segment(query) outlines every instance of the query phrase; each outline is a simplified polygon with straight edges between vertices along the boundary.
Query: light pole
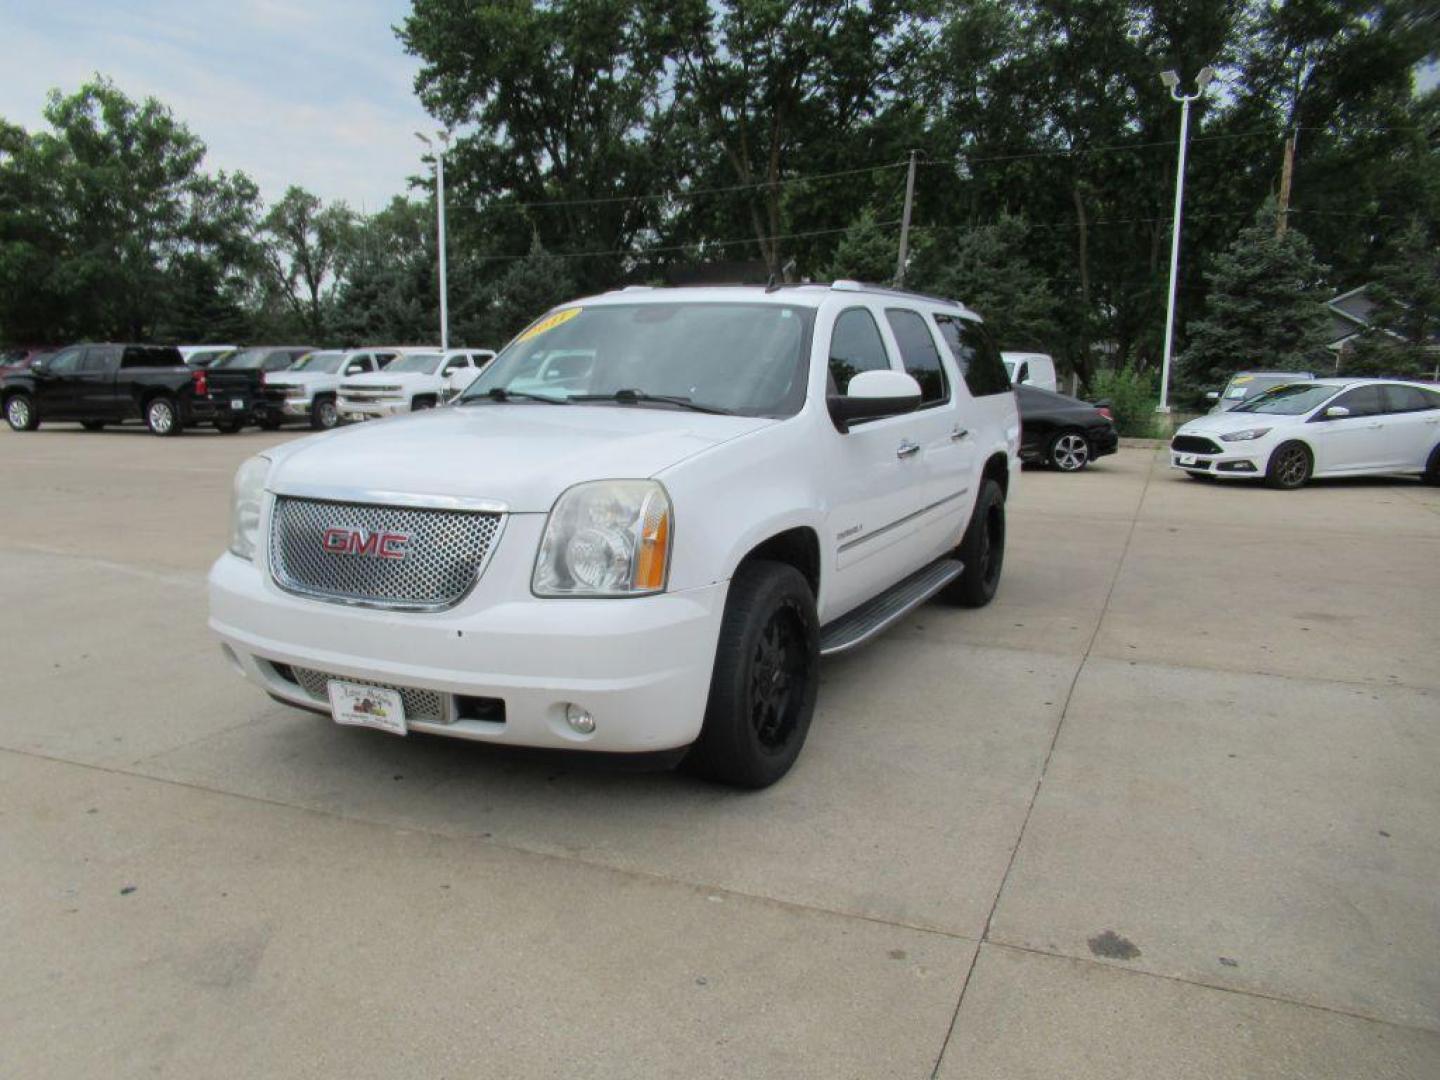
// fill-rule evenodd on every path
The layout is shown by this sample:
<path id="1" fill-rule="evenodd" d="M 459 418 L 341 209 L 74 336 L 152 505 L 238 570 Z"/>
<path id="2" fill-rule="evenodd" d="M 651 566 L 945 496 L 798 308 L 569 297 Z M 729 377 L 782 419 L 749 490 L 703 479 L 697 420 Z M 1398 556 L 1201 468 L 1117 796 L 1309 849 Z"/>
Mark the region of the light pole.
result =
<path id="1" fill-rule="evenodd" d="M 1184 181 L 1188 136 L 1188 117 L 1191 103 L 1200 97 L 1214 76 L 1214 70 L 1208 66 L 1201 69 L 1196 78 L 1196 93 L 1188 95 L 1178 92 L 1180 77 L 1173 69 L 1163 72 L 1160 77 L 1173 99 L 1182 105 L 1174 210 L 1167 311 L 1161 375 L 1160 398 L 1156 412 L 1169 413 L 1168 394 L 1172 354 Z"/>
<path id="2" fill-rule="evenodd" d="M 448 351 L 448 302 L 444 170 L 444 153 L 448 150 L 450 135 L 448 131 L 443 130 L 436 133 L 441 145 L 440 149 L 434 153 L 436 163 L 439 269 L 439 287 L 441 351 Z M 429 137 L 420 132 L 415 132 L 416 137 L 434 152 L 434 146 Z"/>

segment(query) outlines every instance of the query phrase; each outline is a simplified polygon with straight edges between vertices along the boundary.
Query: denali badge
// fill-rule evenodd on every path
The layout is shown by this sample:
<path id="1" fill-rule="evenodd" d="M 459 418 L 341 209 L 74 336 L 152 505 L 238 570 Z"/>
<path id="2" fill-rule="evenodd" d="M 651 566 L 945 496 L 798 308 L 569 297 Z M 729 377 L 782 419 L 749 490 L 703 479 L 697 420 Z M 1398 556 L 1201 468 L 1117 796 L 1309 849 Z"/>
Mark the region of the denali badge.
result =
<path id="1" fill-rule="evenodd" d="M 407 555 L 406 546 L 411 539 L 410 534 L 390 532 L 369 532 L 365 530 L 339 527 L 329 527 L 322 533 L 321 544 L 323 550 L 331 554 L 356 555 L 397 560 L 404 559 Z"/>

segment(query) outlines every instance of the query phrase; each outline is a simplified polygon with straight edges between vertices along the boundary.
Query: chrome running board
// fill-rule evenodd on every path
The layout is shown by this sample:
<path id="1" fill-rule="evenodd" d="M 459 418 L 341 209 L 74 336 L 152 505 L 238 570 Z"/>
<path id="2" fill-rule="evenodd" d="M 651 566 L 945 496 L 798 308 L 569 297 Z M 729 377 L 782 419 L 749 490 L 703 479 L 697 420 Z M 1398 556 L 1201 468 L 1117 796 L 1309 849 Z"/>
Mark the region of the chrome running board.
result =
<path id="1" fill-rule="evenodd" d="M 945 557 L 921 569 L 877 596 L 820 628 L 820 654 L 824 656 L 838 653 L 862 644 L 929 599 L 963 572 L 963 564 L 956 559 Z"/>

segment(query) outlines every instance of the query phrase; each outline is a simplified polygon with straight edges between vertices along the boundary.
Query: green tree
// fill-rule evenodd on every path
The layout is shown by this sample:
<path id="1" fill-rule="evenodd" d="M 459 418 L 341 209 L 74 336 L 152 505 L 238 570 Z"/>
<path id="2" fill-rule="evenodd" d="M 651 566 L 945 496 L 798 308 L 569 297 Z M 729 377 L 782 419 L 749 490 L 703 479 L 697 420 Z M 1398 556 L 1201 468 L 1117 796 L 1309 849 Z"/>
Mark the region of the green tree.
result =
<path id="1" fill-rule="evenodd" d="M 882 227 L 877 221 L 874 211 L 867 207 L 849 227 L 840 240 L 825 275 L 832 279 L 850 279 L 873 283 L 886 283 L 894 280 L 898 248 L 898 235 L 893 228 Z"/>
<path id="2" fill-rule="evenodd" d="M 1059 304 L 1047 276 L 1029 260 L 1030 235 L 1023 219 L 1004 213 L 991 224 L 955 231 L 933 231 L 920 243 L 908 280 L 923 291 L 957 298 L 983 316 L 1003 347 L 1055 351 L 1063 335 L 1059 319 Z"/>
<path id="3" fill-rule="evenodd" d="M 546 251 L 536 236 L 528 256 L 513 262 L 498 280 L 486 311 L 466 328 L 467 338 L 487 339 L 496 343 L 497 348 L 554 305 L 574 297 L 576 288 L 568 260 Z"/>
<path id="4" fill-rule="evenodd" d="M 307 333 L 317 339 L 324 335 L 326 324 L 325 302 L 333 295 L 341 253 L 352 240 L 354 216 L 342 202 L 325 206 L 321 199 L 297 186 L 291 186 L 281 200 L 272 206 L 262 222 L 266 242 L 265 257 L 278 295 L 302 322 Z"/>
<path id="5" fill-rule="evenodd" d="M 1396 238 L 1390 253 L 1381 261 L 1367 294 L 1376 305 L 1370 316 L 1371 326 L 1357 341 L 1348 344 L 1340 362 L 1346 374 L 1430 376 L 1440 367 L 1440 244 L 1432 228 L 1416 217 Z"/>
<path id="6" fill-rule="evenodd" d="M 1325 347 L 1329 321 L 1324 311 L 1326 269 L 1316 258 L 1306 237 L 1293 227 L 1278 237 L 1274 202 L 1263 205 L 1252 224 L 1242 229 L 1227 251 L 1217 257 L 1207 278 L 1210 289 L 1205 317 L 1191 321 L 1187 329 L 1189 344 L 1180 358 L 1181 369 L 1195 383 L 1216 383 L 1246 368 L 1298 371 L 1327 366 L 1330 357 Z"/>

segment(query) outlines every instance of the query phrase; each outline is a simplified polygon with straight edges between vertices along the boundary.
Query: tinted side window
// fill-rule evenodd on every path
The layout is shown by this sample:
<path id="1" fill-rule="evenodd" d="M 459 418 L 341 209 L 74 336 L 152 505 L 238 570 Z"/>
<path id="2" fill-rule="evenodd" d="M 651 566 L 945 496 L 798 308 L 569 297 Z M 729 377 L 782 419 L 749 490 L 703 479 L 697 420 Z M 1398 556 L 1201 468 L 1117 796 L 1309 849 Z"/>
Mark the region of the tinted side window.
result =
<path id="1" fill-rule="evenodd" d="M 941 334 L 952 354 L 972 395 L 976 397 L 1009 392 L 1011 384 L 998 348 L 982 323 L 947 315 L 934 315 Z"/>
<path id="2" fill-rule="evenodd" d="M 262 364 L 262 370 L 266 372 L 273 372 L 287 369 L 293 364 L 294 358 L 290 352 L 275 352 L 266 357 Z"/>
<path id="3" fill-rule="evenodd" d="M 48 364 L 49 371 L 56 374 L 66 374 L 75 372 L 78 368 L 85 351 L 81 346 L 61 351 Z"/>
<path id="4" fill-rule="evenodd" d="M 922 393 L 922 406 L 949 400 L 949 390 L 938 350 L 923 317 L 915 311 L 901 309 L 887 309 L 886 316 L 898 343 L 904 368 L 920 385 Z"/>
<path id="5" fill-rule="evenodd" d="M 841 313 L 835 323 L 830 344 L 829 369 L 837 393 L 846 394 L 851 378 L 863 371 L 890 369 L 891 365 L 876 322 L 868 309 L 852 308 Z"/>
<path id="6" fill-rule="evenodd" d="M 1340 406 L 1348 409 L 1351 416 L 1371 416 L 1383 413 L 1385 408 L 1380 385 L 1370 385 L 1354 388 L 1331 402 L 1331 407 Z"/>
<path id="7" fill-rule="evenodd" d="M 103 373 L 111 368 L 115 352 L 114 348 L 103 346 L 91 346 L 86 351 L 83 359 L 78 367 L 79 371 L 87 373 Z"/>
<path id="8" fill-rule="evenodd" d="M 120 365 L 122 369 L 142 368 L 160 366 L 168 366 L 170 363 L 165 350 L 149 348 L 141 346 L 127 346 L 124 350 Z"/>
<path id="9" fill-rule="evenodd" d="M 1387 404 L 1386 411 L 1394 413 L 1422 411 L 1440 407 L 1440 395 L 1429 394 L 1421 388 L 1402 385 L 1382 387 Z"/>

